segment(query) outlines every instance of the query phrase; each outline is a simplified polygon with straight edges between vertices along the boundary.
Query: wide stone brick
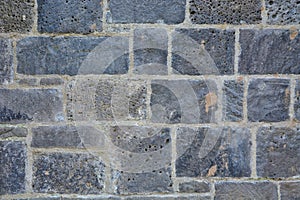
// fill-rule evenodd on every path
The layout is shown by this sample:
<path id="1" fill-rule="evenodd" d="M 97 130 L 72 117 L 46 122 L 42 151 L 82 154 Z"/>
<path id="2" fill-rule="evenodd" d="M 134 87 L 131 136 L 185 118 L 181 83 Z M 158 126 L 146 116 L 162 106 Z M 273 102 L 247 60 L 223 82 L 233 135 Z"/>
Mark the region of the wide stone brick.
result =
<path id="1" fill-rule="evenodd" d="M 295 99 L 294 110 L 296 119 L 300 121 L 300 80 L 297 80 L 296 84 L 295 93 Z"/>
<path id="2" fill-rule="evenodd" d="M 161 0 L 152 1 L 154 0 L 147 1 L 141 0 L 130 1 L 126 0 L 110 0 L 109 3 L 110 15 L 108 16 L 109 22 L 116 23 L 157 23 L 174 24 L 178 24 L 183 22 L 185 18 L 185 8 L 186 0 L 167 0 L 169 1 Z"/>
<path id="3" fill-rule="evenodd" d="M 73 75 L 82 74 L 122 74 L 127 73 L 129 64 L 128 49 L 128 38 L 124 37 L 27 37 L 17 42 L 17 53 L 18 65 L 17 72 L 21 74 L 31 75 L 48 74 Z"/>
<path id="4" fill-rule="evenodd" d="M 250 149 L 252 144 L 250 140 L 251 138 L 250 130 L 243 128 L 201 128 L 197 129 L 185 128 L 179 128 L 176 133 L 177 137 L 176 143 L 177 147 L 176 174 L 179 177 L 249 177 L 251 173 L 250 164 Z"/>
<path id="5" fill-rule="evenodd" d="M 292 128 L 281 128 L 267 127 L 263 127 L 258 130 L 257 135 L 257 175 L 261 177 L 276 178 L 281 177 L 285 177 L 300 176 L 300 165 L 299 161 L 300 157 L 300 129 L 298 128 L 290 129 Z"/>
<path id="6" fill-rule="evenodd" d="M 12 41 L 9 39 L 0 38 L 0 84 L 3 83 L 8 83 L 12 81 L 13 75 L 13 64 L 12 66 L 13 60 L 13 52 Z"/>
<path id="7" fill-rule="evenodd" d="M 295 200 L 300 199 L 300 189 L 299 191 L 300 186 L 300 182 L 284 182 L 280 183 L 280 188 L 281 200 Z"/>
<path id="8" fill-rule="evenodd" d="M 16 142 L 10 141 L 0 141 L 0 158 L 1 162 L 0 169 L 0 195 L 6 194 L 10 194 L 25 193 L 25 173 L 26 147 L 23 142 L 15 141 Z"/>
<path id="9" fill-rule="evenodd" d="M 224 0 L 220 1 L 212 0 L 190 0 L 190 17 L 192 22 L 198 24 L 256 24 L 261 22 L 261 13 L 262 5 L 260 0 L 246 0 L 242 1 L 238 0 Z"/>
<path id="10" fill-rule="evenodd" d="M 1 127 L 0 130 L 0 138 L 4 138 L 17 137 L 26 137 L 28 132 L 26 128 L 18 127 Z"/>
<path id="11" fill-rule="evenodd" d="M 187 182 L 179 183 L 179 192 L 184 193 L 205 193 L 210 192 L 210 184 L 208 182 L 202 181 L 189 181 L 191 182 Z"/>
<path id="12" fill-rule="evenodd" d="M 247 103 L 248 115 L 248 120 L 252 122 L 277 122 L 289 120 L 290 91 L 289 83 L 290 84 L 289 80 L 285 79 L 277 79 L 271 78 L 273 79 L 251 79 L 248 89 Z"/>
<path id="13" fill-rule="evenodd" d="M 234 30 L 206 29 L 177 29 L 173 32 L 172 51 L 172 66 L 174 73 L 186 74 L 190 75 L 215 74 L 220 75 L 229 74 L 233 74 L 234 64 L 234 52 L 235 34 Z"/>
<path id="14" fill-rule="evenodd" d="M 49 122 L 51 121 L 56 122 L 64 120 L 63 108 L 63 104 L 62 100 L 63 96 L 61 91 L 56 89 L 30 89 L 26 90 L 16 89 L 0 89 L 0 97 L 1 95 L 0 104 L 0 123 L 22 123 L 30 121 L 43 122 Z"/>
<path id="15" fill-rule="evenodd" d="M 79 0 L 64 0 L 50 0 L 52 1 L 44 0 L 38 0 L 38 29 L 40 32 L 61 33 L 89 33 L 102 30 L 102 0 L 87 0 L 83 1 Z"/>
<path id="16" fill-rule="evenodd" d="M 240 36 L 241 52 L 239 66 L 239 72 L 243 74 L 300 74 L 300 36 L 297 31 L 283 30 L 275 30 L 271 29 L 261 30 L 250 30 L 245 29 L 240 31 Z"/>

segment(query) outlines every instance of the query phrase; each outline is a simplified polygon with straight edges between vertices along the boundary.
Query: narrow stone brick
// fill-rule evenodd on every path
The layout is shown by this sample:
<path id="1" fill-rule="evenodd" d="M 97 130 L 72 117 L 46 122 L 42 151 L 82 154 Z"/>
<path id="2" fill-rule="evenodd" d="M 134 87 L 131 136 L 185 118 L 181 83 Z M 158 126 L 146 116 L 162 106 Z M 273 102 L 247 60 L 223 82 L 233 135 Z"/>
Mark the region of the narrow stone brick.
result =
<path id="1" fill-rule="evenodd" d="M 51 121 L 56 122 L 64 120 L 63 107 L 62 98 L 62 94 L 60 90 L 54 89 L 31 89 L 27 90 L 15 89 L 0 89 L 0 97 L 1 95 L 0 104 L 0 123 L 21 123 L 33 121 L 40 122 L 49 122 Z"/>
<path id="2" fill-rule="evenodd" d="M 13 77 L 13 49 L 11 40 L 9 39 L 0 38 L 0 84 L 3 83 L 8 83 L 12 81 Z M 1 6 L 0 9 L 1 11 Z M 0 21 L 1 23 L 1 19 Z"/>
<path id="3" fill-rule="evenodd" d="M 18 137 L 26 137 L 28 132 L 26 128 L 16 127 L 1 127 L 0 130 L 0 138 Z"/>
<path id="4" fill-rule="evenodd" d="M 252 144 L 250 140 L 251 136 L 249 130 L 244 128 L 201 128 L 197 129 L 185 128 L 178 128 L 176 133 L 177 137 L 176 145 L 177 145 L 176 149 L 178 157 L 176 161 L 176 175 L 179 177 L 250 177 L 251 172 L 250 165 L 250 149 Z"/>
<path id="5" fill-rule="evenodd" d="M 278 198 L 277 193 L 277 187 L 274 183 L 268 182 L 263 182 L 265 181 L 261 182 L 218 182 L 215 184 L 215 188 L 216 192 L 215 200 L 232 199 L 267 199 L 269 200 Z"/>
<path id="6" fill-rule="evenodd" d="M 87 154 L 54 153 L 46 153 L 34 155 L 33 172 L 33 188 L 34 192 L 45 193 L 62 193 L 69 194 L 67 193 L 84 194 L 99 194 L 103 192 L 104 182 L 105 177 L 104 172 L 105 167 L 102 161 L 97 158 Z"/>
<path id="7" fill-rule="evenodd" d="M 282 128 L 267 127 L 263 127 L 258 130 L 257 135 L 257 175 L 261 177 L 275 178 L 282 177 L 286 177 L 299 176 L 300 172 L 300 162 L 299 164 L 300 156 L 300 129 Z"/>
<path id="8" fill-rule="evenodd" d="M 300 74 L 300 55 L 300 36 L 297 32 L 286 30 L 275 30 L 271 29 L 261 30 L 252 30 L 248 29 L 240 31 L 240 36 L 241 52 L 239 66 L 239 72 L 243 74 Z"/>
<path id="9" fill-rule="evenodd" d="M 37 79 L 35 78 L 22 78 L 24 79 L 16 80 L 16 81 L 18 84 L 28 86 L 37 86 L 38 84 Z"/>
<path id="10" fill-rule="evenodd" d="M 7 194 L 11 194 L 24 193 L 25 191 L 25 169 L 26 151 L 26 147 L 24 143 L 23 142 L 15 141 L 16 142 L 10 141 L 0 141 L 0 158 L 1 162 L 0 171 L 0 195 Z"/>
<path id="11" fill-rule="evenodd" d="M 65 82 L 60 78 L 42 78 L 40 81 L 40 85 L 61 85 Z"/>
<path id="12" fill-rule="evenodd" d="M 299 191 L 300 186 L 300 182 L 284 182 L 280 183 L 280 188 L 281 200 L 295 200 L 300 199 L 300 189 Z"/>
<path id="13" fill-rule="evenodd" d="M 248 89 L 247 103 L 248 115 L 248 120 L 252 122 L 276 122 L 285 121 L 289 119 L 290 93 L 289 80 L 285 79 L 275 79 L 251 79 Z"/>
<path id="14" fill-rule="evenodd" d="M 177 195 L 173 197 L 172 195 L 172 197 L 168 196 L 163 196 L 163 195 L 160 197 L 156 197 L 158 196 L 153 197 L 153 196 L 148 197 L 144 196 L 140 197 L 128 197 L 123 200 L 211 200 L 211 197 L 209 196 L 192 195 L 186 196 L 179 196 Z"/>
<path id="15" fill-rule="evenodd" d="M 242 1 L 238 0 L 225 0 L 221 1 L 209 0 L 190 0 L 190 17 L 192 22 L 198 24 L 257 24 L 261 22 L 261 13 L 262 5 L 260 0 L 246 0 Z"/>
<path id="16" fill-rule="evenodd" d="M 184 193 L 205 193 L 210 192 L 210 184 L 208 182 L 202 181 L 189 181 L 191 182 L 187 182 L 181 183 L 179 185 L 179 192 Z"/>
<path id="17" fill-rule="evenodd" d="M 233 74 L 234 64 L 234 52 L 235 34 L 234 30 L 206 29 L 177 29 L 173 32 L 172 51 L 172 67 L 174 72 L 176 73 L 192 75 L 215 74 L 220 75 Z"/>
<path id="18" fill-rule="evenodd" d="M 186 0 L 170 0 L 166 1 L 162 0 L 154 1 L 148 1 L 140 0 L 130 1 L 110 0 L 109 3 L 110 15 L 107 17 L 109 22 L 116 23 L 157 23 L 174 24 L 178 24 L 183 22 L 185 18 L 185 8 Z"/>
<path id="19" fill-rule="evenodd" d="M 300 80 L 297 80 L 296 84 L 295 93 L 295 97 L 294 110 L 296 119 L 300 121 Z"/>

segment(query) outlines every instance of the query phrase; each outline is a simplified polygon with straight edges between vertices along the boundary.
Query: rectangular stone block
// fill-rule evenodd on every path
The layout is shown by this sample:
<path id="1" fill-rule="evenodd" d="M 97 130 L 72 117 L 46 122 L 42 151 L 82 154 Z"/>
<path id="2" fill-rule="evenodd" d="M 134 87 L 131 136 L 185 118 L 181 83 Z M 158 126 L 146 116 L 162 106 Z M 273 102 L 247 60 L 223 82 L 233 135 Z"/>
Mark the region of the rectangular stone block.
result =
<path id="1" fill-rule="evenodd" d="M 67 194 L 71 193 L 78 194 L 99 194 L 103 192 L 105 177 L 104 171 L 105 167 L 104 163 L 97 157 L 87 154 L 56 153 L 44 153 L 40 154 L 34 154 L 33 173 L 33 185 L 32 185 L 34 192 L 43 193 L 54 193 Z"/>
<path id="2" fill-rule="evenodd" d="M 81 33 L 85 34 L 97 31 L 102 31 L 102 0 L 84 0 L 86 1 L 76 0 L 69 1 L 53 0 L 50 1 L 46 0 L 38 0 L 38 30 L 43 33 L 45 32 L 54 33 Z"/>
<path id="3" fill-rule="evenodd" d="M 295 118 L 300 121 L 300 80 L 297 80 L 295 90 L 295 101 L 294 106 Z"/>
<path id="4" fill-rule="evenodd" d="M 284 25 L 288 24 L 292 24 L 299 25 L 300 21 L 300 14 L 299 16 L 300 5 L 299 1 L 294 0 L 290 1 L 272 0 L 267 0 L 265 1 L 266 5 L 266 9 L 268 18 L 267 21 L 268 24 Z"/>
<path id="5" fill-rule="evenodd" d="M 261 22 L 261 14 L 262 4 L 260 0 L 246 0 L 242 1 L 238 0 L 224 0 L 220 1 L 212 0 L 190 0 L 190 18 L 193 23 L 198 24 L 257 24 Z"/>
<path id="6" fill-rule="evenodd" d="M 227 182 L 223 181 L 225 182 L 218 182 L 215 184 L 215 188 L 216 192 L 215 200 L 221 200 L 246 199 L 276 199 L 278 198 L 277 191 L 277 187 L 275 183 L 263 181 L 261 182 Z"/>
<path id="7" fill-rule="evenodd" d="M 176 165 L 176 175 L 179 177 L 250 177 L 251 172 L 250 163 L 251 135 L 249 130 L 245 128 L 232 128 L 228 127 L 222 128 L 201 128 L 195 129 L 183 127 L 176 130 L 176 150 L 177 154 Z"/>
<path id="8" fill-rule="evenodd" d="M 13 77 L 13 51 L 12 42 L 10 39 L 0 38 L 0 84 L 3 83 L 9 83 L 12 81 Z M 1 6 L 1 2 L 0 4 Z M 1 19 L 0 21 L 1 23 Z"/>
<path id="9" fill-rule="evenodd" d="M 191 182 L 187 182 L 179 183 L 179 192 L 184 193 L 206 193 L 210 192 L 210 183 L 203 181 L 189 181 Z"/>
<path id="10" fill-rule="evenodd" d="M 40 83 L 40 85 L 44 85 L 48 86 L 55 85 L 62 85 L 64 83 L 63 79 L 59 78 L 41 78 Z"/>
<path id="11" fill-rule="evenodd" d="M 0 138 L 4 138 L 4 139 L 12 137 L 26 137 L 28 133 L 27 129 L 26 128 L 18 127 L 1 127 L 0 130 Z"/>
<path id="12" fill-rule="evenodd" d="M 280 185 L 280 190 L 281 200 L 295 200 L 300 199 L 300 189 L 299 191 L 300 186 L 300 182 L 281 182 Z"/>
<path id="13" fill-rule="evenodd" d="M 265 177 L 272 178 L 287 177 L 300 176 L 300 153 L 300 128 L 285 128 L 265 127 L 258 129 L 257 136 L 257 174 L 260 177 Z"/>
<path id="14" fill-rule="evenodd" d="M 62 100 L 63 96 L 61 90 L 55 89 L 29 89 L 25 90 L 17 89 L 0 89 L 0 123 L 24 123 L 33 121 L 38 122 L 58 122 L 64 120 L 63 108 L 63 104 Z"/>
<path id="15" fill-rule="evenodd" d="M 12 142 L 14 141 L 0 141 L 0 158 L 1 162 L 0 171 L 0 195 L 9 194 L 25 193 L 25 173 L 26 151 L 26 145 L 22 142 L 18 141 Z"/>
<path id="16" fill-rule="evenodd" d="M 129 49 L 128 42 L 128 38 L 124 37 L 28 37 L 18 41 L 17 46 L 17 55 L 18 63 L 17 72 L 21 74 L 31 75 L 50 74 L 68 75 L 99 74 L 124 74 L 128 72 L 129 60 L 128 53 Z"/>
<path id="17" fill-rule="evenodd" d="M 175 73 L 191 75 L 198 75 L 213 74 L 220 75 L 233 74 L 234 64 L 234 54 L 235 50 L 234 46 L 235 40 L 235 30 L 207 29 L 176 29 L 172 34 L 173 39 L 172 42 L 172 64 L 173 72 Z"/>
<path id="18" fill-rule="evenodd" d="M 241 52 L 239 66 L 239 73 L 246 74 L 300 74 L 300 36 L 296 30 L 292 31 L 288 30 L 272 30 L 274 29 L 256 30 L 244 29 L 240 31 L 240 38 Z"/>
<path id="19" fill-rule="evenodd" d="M 174 24 L 178 24 L 183 22 L 185 18 L 185 8 L 186 0 L 167 0 L 169 1 L 162 0 L 152 1 L 136 0 L 132 1 L 120 0 L 109 0 L 109 6 L 110 12 L 108 16 L 107 15 L 108 22 L 115 23 L 157 23 Z"/>
<path id="20" fill-rule="evenodd" d="M 247 105 L 248 113 L 248 120 L 252 122 L 277 122 L 289 120 L 290 91 L 290 81 L 286 79 L 276 79 L 272 78 L 270 79 L 252 79 L 248 87 Z"/>

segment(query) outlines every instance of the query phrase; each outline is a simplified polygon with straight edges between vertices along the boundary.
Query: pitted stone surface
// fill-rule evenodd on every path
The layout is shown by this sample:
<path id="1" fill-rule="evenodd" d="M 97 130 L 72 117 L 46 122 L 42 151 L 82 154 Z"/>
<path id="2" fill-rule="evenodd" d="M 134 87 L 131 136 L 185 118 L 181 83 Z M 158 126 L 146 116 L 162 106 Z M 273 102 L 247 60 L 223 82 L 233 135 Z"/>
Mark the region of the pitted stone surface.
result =
<path id="1" fill-rule="evenodd" d="M 300 182 L 283 182 L 281 183 L 280 184 L 281 200 L 295 200 L 300 199 L 300 189 L 299 191 L 300 186 Z"/>
<path id="2" fill-rule="evenodd" d="M 289 119 L 289 117 L 290 93 L 289 80 L 285 79 L 277 79 L 271 78 L 273 79 L 252 79 L 249 84 L 248 91 L 247 102 L 248 116 L 248 120 L 252 122 L 274 122 L 285 121 Z"/>
<path id="3" fill-rule="evenodd" d="M 296 84 L 295 93 L 295 99 L 294 110 L 296 119 L 300 121 L 300 80 L 297 80 Z"/>
<path id="4" fill-rule="evenodd" d="M 298 34 L 298 30 L 275 30 L 271 29 L 261 30 L 255 30 L 245 29 L 240 31 L 240 36 L 241 52 L 239 66 L 239 72 L 243 74 L 300 74 L 300 34 Z"/>
<path id="5" fill-rule="evenodd" d="M 179 183 L 179 192 L 184 193 L 203 193 L 210 192 L 210 184 L 208 182 L 202 181 L 191 181 L 189 182 Z"/>
<path id="6" fill-rule="evenodd" d="M 3 83 L 8 83 L 12 81 L 13 75 L 13 65 L 12 67 L 13 59 L 13 52 L 12 41 L 9 39 L 0 38 L 0 84 Z"/>
<path id="7" fill-rule="evenodd" d="M 272 178 L 285 177 L 299 176 L 300 172 L 300 165 L 299 161 L 300 157 L 300 128 L 283 128 L 267 127 L 263 127 L 258 130 L 257 135 L 257 175 L 261 177 L 268 177 Z"/>
<path id="8" fill-rule="evenodd" d="M 17 137 L 26 137 L 28 132 L 26 128 L 18 127 L 1 127 L 0 130 L 0 138 L 4 138 Z"/>

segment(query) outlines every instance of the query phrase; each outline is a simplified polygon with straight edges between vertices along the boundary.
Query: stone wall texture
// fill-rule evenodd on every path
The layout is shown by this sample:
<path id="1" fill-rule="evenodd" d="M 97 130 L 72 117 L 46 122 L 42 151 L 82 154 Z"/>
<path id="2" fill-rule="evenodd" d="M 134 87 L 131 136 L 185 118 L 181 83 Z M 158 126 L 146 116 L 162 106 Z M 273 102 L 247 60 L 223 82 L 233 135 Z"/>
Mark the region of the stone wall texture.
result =
<path id="1" fill-rule="evenodd" d="M 300 200 L 300 1 L 294 0 L 0 0 L 0 199 L 31 200 L 84 200 L 234 200 L 238 199 L 269 200 Z"/>

